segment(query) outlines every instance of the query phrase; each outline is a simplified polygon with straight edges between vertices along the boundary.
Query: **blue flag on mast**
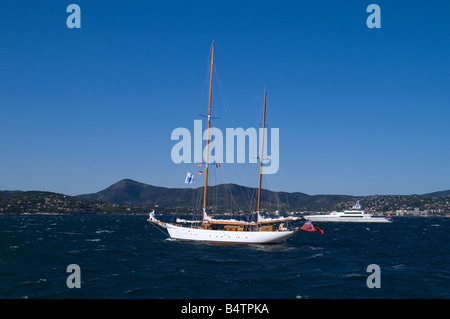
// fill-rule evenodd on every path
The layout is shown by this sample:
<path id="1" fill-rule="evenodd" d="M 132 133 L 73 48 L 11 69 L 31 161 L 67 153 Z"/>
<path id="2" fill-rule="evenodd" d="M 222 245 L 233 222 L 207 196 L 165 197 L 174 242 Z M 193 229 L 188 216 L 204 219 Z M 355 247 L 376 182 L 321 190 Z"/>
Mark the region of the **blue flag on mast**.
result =
<path id="1" fill-rule="evenodd" d="M 194 175 L 189 172 L 188 171 L 186 176 L 185 183 L 186 184 L 190 184 L 192 183 L 194 179 Z"/>

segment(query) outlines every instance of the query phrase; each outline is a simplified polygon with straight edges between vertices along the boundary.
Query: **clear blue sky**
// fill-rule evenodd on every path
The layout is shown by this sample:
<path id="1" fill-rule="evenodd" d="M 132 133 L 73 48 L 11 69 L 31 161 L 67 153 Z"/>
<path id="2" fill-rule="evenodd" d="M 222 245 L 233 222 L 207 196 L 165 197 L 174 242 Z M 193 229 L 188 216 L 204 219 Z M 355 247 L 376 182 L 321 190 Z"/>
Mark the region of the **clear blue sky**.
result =
<path id="1" fill-rule="evenodd" d="M 450 5 L 448 1 L 164 1 L 17 1 L 2 1 L 0 12 L 0 189 L 45 190 L 73 195 L 98 191 L 124 178 L 164 187 L 183 187 L 186 171 L 197 171 L 195 164 L 174 164 L 169 156 L 175 142 L 170 139 L 171 131 L 178 127 L 193 128 L 193 120 L 206 113 L 208 60 L 212 39 L 216 44 L 216 68 L 219 82 L 215 82 L 213 102 L 221 119 L 214 122 L 218 127 L 257 127 L 264 85 L 268 84 L 268 124 L 280 128 L 280 167 L 278 173 L 268 178 L 270 189 L 318 194 L 349 194 L 354 195 L 426 193 L 450 188 Z M 222 173 L 220 182 L 232 182 L 257 187 L 258 167 L 247 164 L 236 164 L 233 173 Z M 381 29 L 368 29 L 366 7 L 373 2 L 381 7 Z M 66 8 L 73 2 L 81 7 L 81 29 L 68 29 Z M 202 186 L 201 178 L 197 178 L 192 187 Z"/>

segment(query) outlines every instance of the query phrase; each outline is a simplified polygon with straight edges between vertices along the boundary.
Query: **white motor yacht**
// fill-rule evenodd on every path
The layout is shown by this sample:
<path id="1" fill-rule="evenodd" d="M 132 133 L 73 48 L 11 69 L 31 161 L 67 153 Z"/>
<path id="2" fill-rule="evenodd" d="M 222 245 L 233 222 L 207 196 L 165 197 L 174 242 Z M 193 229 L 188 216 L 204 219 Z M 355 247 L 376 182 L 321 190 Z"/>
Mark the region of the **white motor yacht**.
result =
<path id="1" fill-rule="evenodd" d="M 362 210 L 361 206 L 358 201 L 352 208 L 351 210 L 345 210 L 341 212 L 331 212 L 330 214 L 326 214 L 310 215 L 304 216 L 305 219 L 315 222 L 358 222 L 381 223 L 388 223 L 392 222 L 390 216 L 386 217 L 382 217 L 374 216 Z"/>

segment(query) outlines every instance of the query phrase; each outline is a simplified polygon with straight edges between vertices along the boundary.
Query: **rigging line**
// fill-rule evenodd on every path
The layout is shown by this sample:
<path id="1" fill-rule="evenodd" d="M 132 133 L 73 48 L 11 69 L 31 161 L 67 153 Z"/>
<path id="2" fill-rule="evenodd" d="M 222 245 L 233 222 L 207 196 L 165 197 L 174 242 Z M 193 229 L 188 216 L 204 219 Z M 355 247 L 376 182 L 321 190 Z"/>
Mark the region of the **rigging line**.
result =
<path id="1" fill-rule="evenodd" d="M 219 113 L 225 111 L 226 118 L 234 127 L 236 126 L 235 121 L 235 120 L 232 114 L 230 105 L 226 95 L 224 91 L 223 83 L 220 76 L 220 72 L 217 68 L 215 63 L 214 68 L 215 75 L 214 80 L 214 82 L 217 86 L 216 91 L 218 93 L 217 95 L 221 98 L 217 99 L 216 97 L 216 101 L 222 102 L 217 104 L 223 107 L 221 109 L 219 106 Z M 247 198 L 243 193 L 242 189 L 240 189 L 241 193 L 245 196 L 243 196 L 245 200 L 249 210 L 251 211 L 251 205 L 248 200 L 248 196 Z M 233 167 L 231 170 L 235 179 L 238 180 L 236 177 L 237 176 L 236 172 Z M 215 108 L 217 111 L 217 106 Z"/>
<path id="2" fill-rule="evenodd" d="M 179 196 L 177 205 L 175 207 L 175 213 L 172 217 L 171 221 L 173 221 L 175 215 L 178 215 L 179 210 L 180 210 L 183 205 L 183 203 L 186 203 L 186 198 L 187 188 L 183 188 L 183 190 L 180 197 Z"/>
<path id="3" fill-rule="evenodd" d="M 245 78 L 247 78 L 242 76 L 242 72 L 239 72 L 240 69 L 236 68 L 235 66 L 230 60 L 227 56 L 224 51 L 224 48 L 220 47 L 217 51 L 221 58 L 220 60 L 226 63 L 227 65 L 227 70 L 231 70 L 236 75 L 232 78 L 238 79 L 240 83 L 237 83 L 242 87 L 243 87 L 245 91 L 249 91 L 248 92 L 252 90 L 252 88 L 245 79 Z"/>
<path id="4" fill-rule="evenodd" d="M 287 204 L 287 209 L 291 210 L 290 209 L 290 205 L 288 197 L 287 192 L 284 192 Z"/>
<path id="5" fill-rule="evenodd" d="M 266 212 L 268 209 L 268 207 L 271 200 L 275 200 L 276 202 L 275 194 L 276 193 L 272 192 L 268 191 L 270 192 L 265 192 L 264 196 L 264 200 L 266 203 Z M 266 190 L 270 190 L 268 188 L 268 180 L 266 176 L 263 176 L 262 183 L 263 184 L 262 188 Z M 263 200 L 262 198 L 261 200 Z"/>
<path id="6" fill-rule="evenodd" d="M 217 87 L 218 95 L 220 96 L 223 108 L 223 110 L 225 113 L 227 119 L 232 125 L 234 127 L 236 126 L 234 118 L 233 118 L 229 102 L 225 93 L 220 75 L 219 71 L 215 67 L 215 79 L 217 83 Z"/>
<path id="7" fill-rule="evenodd" d="M 228 184 L 228 188 L 230 195 L 230 196 L 232 203 L 235 203 L 233 204 L 237 207 L 238 211 L 241 211 L 241 208 L 240 207 L 235 200 L 233 195 L 232 192 L 231 188 L 231 184 Z"/>
<path id="8" fill-rule="evenodd" d="M 170 180 L 172 180 L 175 172 L 175 168 L 174 165 L 169 165 L 169 166 L 166 170 L 165 168 L 165 173 L 163 179 L 162 185 L 166 187 L 164 187 L 160 187 L 156 198 L 155 205 L 162 206 L 167 206 L 165 205 L 161 205 L 161 200 L 168 194 L 166 193 L 170 190 L 167 187 L 171 187 L 169 185 Z"/>
<path id="9" fill-rule="evenodd" d="M 161 232 L 166 236 L 167 236 L 167 233 L 160 228 L 159 226 L 154 223 L 150 223 L 150 224 Z"/>
<path id="10" fill-rule="evenodd" d="M 197 114 L 200 114 L 200 110 L 203 110 L 204 106 L 203 106 L 205 99 L 206 101 L 206 96 L 208 89 L 208 79 L 205 75 L 202 87 L 202 92 L 199 98 L 197 98 L 197 100 L 195 104 L 197 105 Z"/>
<path id="11" fill-rule="evenodd" d="M 197 106 L 197 110 L 196 114 L 201 114 L 200 110 L 204 110 L 204 104 L 207 104 L 207 93 L 209 89 L 210 72 L 210 68 L 211 56 L 212 47 L 210 47 L 209 52 L 209 56 L 205 57 L 205 59 L 201 61 L 207 61 L 207 63 L 205 63 L 205 70 L 202 83 L 202 88 L 200 98 L 197 98 L 196 104 Z"/>
<path id="12" fill-rule="evenodd" d="M 263 112 L 260 107 L 257 106 L 257 100 L 260 100 L 261 105 L 264 102 L 261 102 L 262 97 L 256 96 L 255 97 L 255 112 L 257 120 L 257 126 L 261 128 L 262 126 L 262 122 Z M 265 127 L 271 126 L 270 123 L 268 123 L 267 115 L 270 111 L 271 109 L 269 100 L 267 100 L 266 103 L 266 120 Z"/>
<path id="13" fill-rule="evenodd" d="M 251 212 L 252 212 L 252 207 L 254 199 L 254 195 L 252 191 L 247 188 L 247 194 L 244 194 L 242 187 L 239 187 L 242 195 L 243 195 L 243 197 L 246 202 L 248 211 Z"/>
<path id="14" fill-rule="evenodd" d="M 267 118 L 267 114 L 270 114 L 271 108 L 270 101 L 266 101 L 266 121 L 265 125 L 266 127 L 271 126 L 269 122 L 270 120 L 268 122 Z M 268 118 L 271 119 L 270 115 Z"/>
<path id="15" fill-rule="evenodd" d="M 243 191 L 242 187 L 239 187 L 239 188 L 241 192 L 243 198 L 244 196 L 245 201 L 247 204 L 247 208 L 250 213 L 252 210 L 252 198 L 251 192 L 249 196 L 249 192 L 247 189 L 247 197 L 244 193 L 244 189 Z"/>
<path id="16" fill-rule="evenodd" d="M 215 181 L 211 183 L 210 186 L 214 186 L 214 191 L 213 195 L 214 195 L 211 205 L 211 206 L 215 207 L 213 206 L 219 207 L 218 201 L 218 197 L 217 180 L 217 176 L 215 168 L 210 171 L 211 176 L 212 174 L 212 179 Z M 212 168 L 213 168 L 215 164 L 214 162 L 210 162 L 211 169 Z M 210 198 L 212 197 L 211 195 Z"/>
<path id="17" fill-rule="evenodd" d="M 194 211 L 200 210 L 200 209 L 202 202 L 202 198 L 203 194 L 201 190 L 203 190 L 200 188 L 196 188 L 195 191 L 197 193 L 195 205 L 194 203 Z"/>
<path id="18" fill-rule="evenodd" d="M 262 97 L 260 96 L 255 96 L 254 99 L 254 106 L 255 116 L 258 127 L 261 126 L 262 120 L 261 122 L 262 114 L 262 109 L 260 105 L 260 104 L 264 103 L 262 101 Z"/>
<path id="19" fill-rule="evenodd" d="M 241 180 L 242 180 L 241 174 L 238 174 L 237 170 L 237 166 L 239 166 L 239 164 L 233 164 L 231 165 L 226 165 L 226 170 L 227 168 L 228 175 L 231 175 L 231 181 L 227 181 L 230 183 L 234 183 L 232 181 L 239 187 L 239 191 L 241 192 L 243 200 L 244 200 L 248 211 L 251 211 L 252 201 L 252 196 L 249 195 L 249 191 L 247 189 L 247 194 L 245 194 L 243 189 L 242 186 Z"/>
<path id="20" fill-rule="evenodd" d="M 269 178 L 268 176 L 264 176 L 263 181 L 263 186 L 266 191 L 264 195 L 265 196 L 261 198 L 262 203 L 264 200 L 266 208 L 266 212 L 269 212 L 269 210 L 273 210 L 273 205 L 272 207 L 271 201 L 272 199 L 275 203 L 275 207 L 279 208 L 278 207 L 280 202 L 277 191 L 273 191 L 269 189 Z"/>
<path id="21" fill-rule="evenodd" d="M 248 209 L 251 213 L 253 211 L 252 207 L 256 201 L 255 196 L 255 189 L 257 194 L 257 188 L 250 187 L 246 187 L 246 192 L 247 194 L 245 195 L 241 187 L 241 192 L 246 200 L 247 202 Z"/>

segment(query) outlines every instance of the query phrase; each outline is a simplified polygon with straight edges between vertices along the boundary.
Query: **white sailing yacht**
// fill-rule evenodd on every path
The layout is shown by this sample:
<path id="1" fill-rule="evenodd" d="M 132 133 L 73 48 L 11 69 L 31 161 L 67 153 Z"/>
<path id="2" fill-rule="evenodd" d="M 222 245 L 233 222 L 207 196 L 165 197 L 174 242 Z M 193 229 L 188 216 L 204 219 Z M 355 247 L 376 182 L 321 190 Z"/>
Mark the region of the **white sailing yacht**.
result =
<path id="1" fill-rule="evenodd" d="M 203 204 L 202 221 L 190 221 L 182 219 L 177 219 L 176 223 L 169 223 L 163 222 L 155 218 L 154 211 L 149 214 L 148 221 L 157 225 L 167 230 L 169 236 L 174 239 L 195 241 L 210 242 L 220 244 L 279 244 L 292 237 L 300 231 L 299 227 L 294 228 L 289 225 L 290 221 L 298 219 L 300 217 L 284 217 L 273 219 L 260 216 L 261 187 L 262 169 L 263 165 L 262 160 L 263 156 L 264 134 L 266 106 L 267 92 L 267 84 L 265 88 L 262 131 L 261 156 L 259 157 L 260 165 L 258 194 L 256 216 L 256 221 L 249 222 L 231 219 L 214 219 L 209 216 L 206 209 L 207 205 L 208 169 L 211 117 L 211 108 L 214 58 L 214 42 L 213 40 L 210 67 L 210 78 L 209 99 L 207 123 L 206 157 L 204 190 L 203 195 Z"/>

